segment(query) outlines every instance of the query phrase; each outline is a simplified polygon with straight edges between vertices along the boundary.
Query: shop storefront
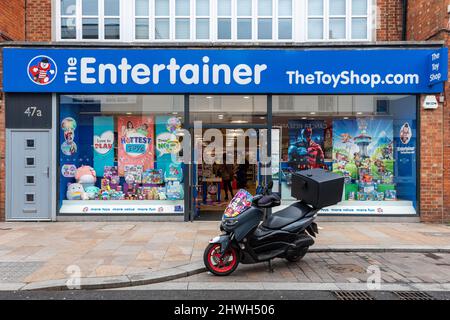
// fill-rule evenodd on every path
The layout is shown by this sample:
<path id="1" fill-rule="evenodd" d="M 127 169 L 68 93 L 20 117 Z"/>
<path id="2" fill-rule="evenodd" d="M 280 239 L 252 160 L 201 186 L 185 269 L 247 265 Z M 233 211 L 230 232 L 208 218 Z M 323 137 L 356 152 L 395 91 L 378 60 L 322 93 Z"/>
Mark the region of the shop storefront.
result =
<path id="1" fill-rule="evenodd" d="M 346 179 L 342 203 L 322 210 L 322 215 L 419 216 L 420 96 L 442 93 L 447 67 L 447 51 L 442 47 L 309 49 L 291 48 L 252 49 L 131 49 L 39 47 L 41 48 L 3 48 L 4 84 L 6 95 L 7 220 L 68 220 L 80 218 L 190 220 L 223 210 L 227 198 L 243 186 L 253 193 L 260 184 L 273 179 L 274 191 L 282 193 L 283 205 L 291 203 L 290 178 L 293 171 L 321 167 L 342 174 Z M 229 159 L 230 171 L 218 161 L 212 165 L 198 160 L 212 154 L 218 159 Z M 210 146 L 218 134 L 223 134 L 220 152 Z"/>

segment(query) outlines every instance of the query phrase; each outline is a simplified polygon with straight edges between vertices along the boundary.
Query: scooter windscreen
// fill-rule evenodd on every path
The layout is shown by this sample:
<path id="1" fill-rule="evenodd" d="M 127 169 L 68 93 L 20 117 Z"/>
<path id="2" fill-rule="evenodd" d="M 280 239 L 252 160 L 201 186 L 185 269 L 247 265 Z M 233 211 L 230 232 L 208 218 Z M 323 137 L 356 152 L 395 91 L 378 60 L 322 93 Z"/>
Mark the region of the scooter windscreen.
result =
<path id="1" fill-rule="evenodd" d="M 249 192 L 243 189 L 240 189 L 235 195 L 228 205 L 224 212 L 223 218 L 232 218 L 236 217 L 251 207 L 252 203 L 253 197 Z"/>

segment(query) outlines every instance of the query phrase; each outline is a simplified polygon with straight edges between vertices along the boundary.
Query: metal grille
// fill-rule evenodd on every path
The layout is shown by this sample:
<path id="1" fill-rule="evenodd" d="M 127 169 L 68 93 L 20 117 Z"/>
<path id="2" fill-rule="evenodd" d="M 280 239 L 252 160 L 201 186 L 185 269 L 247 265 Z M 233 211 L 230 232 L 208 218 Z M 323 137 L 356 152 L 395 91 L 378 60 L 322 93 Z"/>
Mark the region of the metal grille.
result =
<path id="1" fill-rule="evenodd" d="M 397 292 L 392 292 L 401 300 L 435 300 L 433 297 L 425 292 L 419 291 L 395 291 Z"/>
<path id="2" fill-rule="evenodd" d="M 333 291 L 333 294 L 336 296 L 337 300 L 376 300 L 371 296 L 365 291 Z"/>

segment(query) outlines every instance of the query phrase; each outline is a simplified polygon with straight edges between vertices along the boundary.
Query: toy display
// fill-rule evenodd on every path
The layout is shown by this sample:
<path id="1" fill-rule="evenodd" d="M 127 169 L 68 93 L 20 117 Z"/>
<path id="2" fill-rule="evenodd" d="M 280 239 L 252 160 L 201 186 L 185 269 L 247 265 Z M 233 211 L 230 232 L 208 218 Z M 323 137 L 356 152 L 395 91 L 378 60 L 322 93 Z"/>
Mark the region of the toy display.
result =
<path id="1" fill-rule="evenodd" d="M 166 170 L 164 173 L 164 180 L 167 181 L 178 181 L 182 182 L 183 178 L 183 171 L 181 165 L 182 164 L 178 164 L 172 163 L 166 168 Z"/>
<path id="2" fill-rule="evenodd" d="M 86 188 L 90 186 L 94 186 L 97 179 L 95 170 L 92 167 L 88 166 L 80 166 L 76 171 L 75 178 L 77 182 L 77 183 L 81 184 L 84 188 Z"/>
<path id="3" fill-rule="evenodd" d="M 396 200 L 397 198 L 396 190 L 386 190 L 385 193 L 385 200 L 390 201 Z"/>
<path id="4" fill-rule="evenodd" d="M 72 183 L 70 184 L 69 184 L 67 189 L 66 196 L 68 200 L 82 200 L 82 197 L 84 197 L 85 189 L 84 191 L 83 185 L 82 185 L 79 183 Z"/>
<path id="5" fill-rule="evenodd" d="M 183 185 L 178 181 L 171 181 L 173 182 L 168 182 L 166 188 L 166 195 L 168 200 L 181 200 L 184 198 L 184 194 Z"/>
<path id="6" fill-rule="evenodd" d="M 85 192 L 87 196 L 88 200 L 96 200 L 94 199 L 98 198 L 98 193 L 99 195 L 100 189 L 98 187 L 94 186 L 90 186 L 85 189 Z"/>
<path id="7" fill-rule="evenodd" d="M 125 179 L 126 181 L 128 176 L 128 180 L 134 180 L 133 181 L 133 183 L 137 183 L 138 184 L 142 183 L 142 179 L 143 167 L 142 165 L 125 165 L 124 168 L 124 173 Z M 128 181 L 126 182 L 129 183 Z M 132 175 L 132 179 L 131 177 Z"/>
<path id="8" fill-rule="evenodd" d="M 164 177 L 163 173 L 161 169 L 149 169 L 142 173 L 142 184 L 145 185 L 159 185 L 164 184 Z"/>
<path id="9" fill-rule="evenodd" d="M 178 179 L 182 174 L 182 168 L 174 164 L 168 169 L 167 181 L 165 181 L 164 172 L 160 169 L 149 169 L 142 173 L 142 166 L 131 165 L 126 168 L 126 172 L 122 180 L 118 175 L 117 167 L 113 166 L 105 166 L 104 171 L 104 177 L 100 180 L 99 187 L 94 185 L 96 180 L 95 171 L 88 166 L 84 166 L 77 170 L 78 183 L 69 184 L 66 196 L 68 200 L 184 200 L 184 191 L 182 183 Z M 85 187 L 81 182 L 86 183 Z"/>

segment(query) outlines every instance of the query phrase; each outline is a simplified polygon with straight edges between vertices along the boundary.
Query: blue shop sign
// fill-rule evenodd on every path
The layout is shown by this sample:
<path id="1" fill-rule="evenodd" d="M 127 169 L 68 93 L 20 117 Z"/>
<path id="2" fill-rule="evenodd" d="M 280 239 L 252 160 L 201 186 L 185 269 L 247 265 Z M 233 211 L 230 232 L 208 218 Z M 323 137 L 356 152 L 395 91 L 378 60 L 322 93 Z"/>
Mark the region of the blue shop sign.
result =
<path id="1" fill-rule="evenodd" d="M 3 52 L 4 80 L 4 92 L 108 93 L 204 93 L 315 94 L 437 93 L 443 91 L 443 83 L 447 78 L 447 49 L 370 49 L 330 50 L 258 49 L 249 50 L 237 49 L 214 50 L 210 49 L 199 50 L 183 49 L 89 49 L 5 48 Z M 441 62 L 430 67 L 430 60 Z"/>
<path id="2" fill-rule="evenodd" d="M 432 86 L 438 83 L 442 83 L 443 81 L 447 80 L 448 76 L 448 49 L 444 50 L 438 50 L 434 52 L 429 55 L 429 85 Z"/>

